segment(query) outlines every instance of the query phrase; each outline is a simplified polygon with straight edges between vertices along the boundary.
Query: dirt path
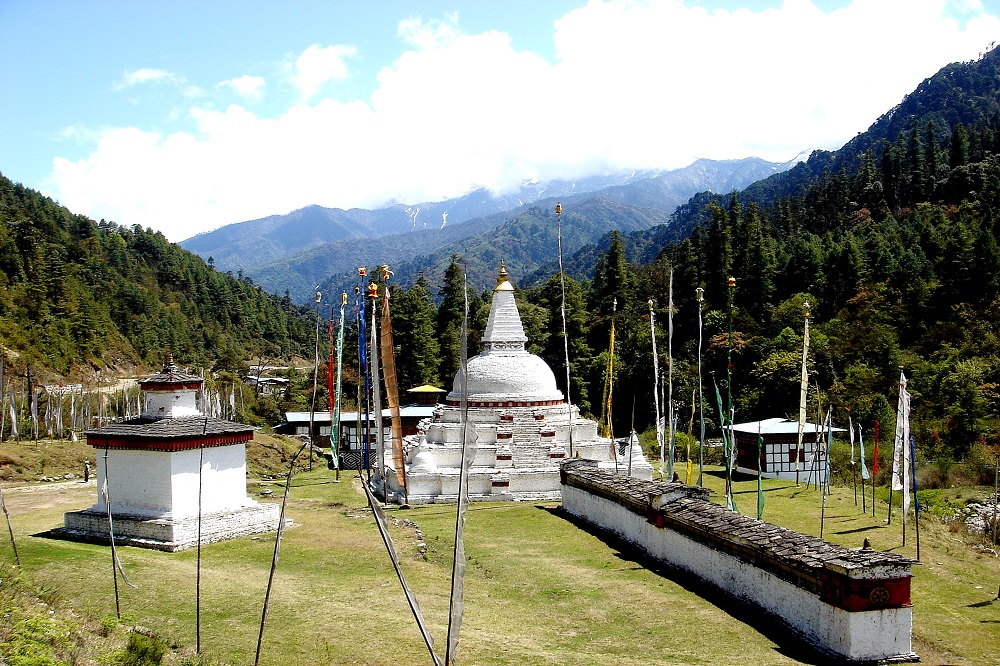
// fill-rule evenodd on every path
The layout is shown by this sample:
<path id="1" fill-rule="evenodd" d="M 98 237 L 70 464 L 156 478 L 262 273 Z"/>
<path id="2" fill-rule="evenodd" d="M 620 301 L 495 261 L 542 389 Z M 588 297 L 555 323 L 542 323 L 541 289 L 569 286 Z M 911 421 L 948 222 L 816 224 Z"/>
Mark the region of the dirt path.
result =
<path id="1" fill-rule="evenodd" d="M 69 510 L 85 507 L 88 500 L 92 503 L 96 500 L 96 482 L 92 480 L 86 483 L 80 480 L 68 481 L 10 487 L 3 488 L 3 495 L 8 511 L 13 515 L 25 514 L 30 511 L 63 507 Z"/>

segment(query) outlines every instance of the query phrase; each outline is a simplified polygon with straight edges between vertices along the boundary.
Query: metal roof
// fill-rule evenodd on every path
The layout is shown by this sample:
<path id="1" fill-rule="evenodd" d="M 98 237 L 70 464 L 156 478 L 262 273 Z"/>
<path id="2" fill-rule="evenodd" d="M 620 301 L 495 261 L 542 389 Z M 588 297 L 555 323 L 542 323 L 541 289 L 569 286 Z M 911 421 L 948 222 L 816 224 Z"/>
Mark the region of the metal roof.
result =
<path id="1" fill-rule="evenodd" d="M 426 384 L 414 388 L 408 389 L 407 393 L 445 393 L 448 392 L 444 389 L 433 386 L 433 385 Z"/>
<path id="2" fill-rule="evenodd" d="M 772 418 L 759 421 L 742 423 L 733 425 L 732 429 L 737 432 L 751 434 L 798 434 L 798 422 L 782 418 Z M 804 423 L 803 433 L 814 434 L 818 431 L 825 431 L 824 424 Z M 833 427 L 832 432 L 846 432 L 846 429 Z"/>

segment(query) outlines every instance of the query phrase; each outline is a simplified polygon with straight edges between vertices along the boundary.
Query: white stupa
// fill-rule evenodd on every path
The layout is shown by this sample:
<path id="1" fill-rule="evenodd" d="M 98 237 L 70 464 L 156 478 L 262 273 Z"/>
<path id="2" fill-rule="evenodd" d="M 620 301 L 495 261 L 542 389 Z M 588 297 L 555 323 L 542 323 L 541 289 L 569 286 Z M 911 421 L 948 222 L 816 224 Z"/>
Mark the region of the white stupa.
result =
<path id="1" fill-rule="evenodd" d="M 600 467 L 651 481 L 653 470 L 635 440 L 621 453 L 610 439 L 598 436 L 597 422 L 582 418 L 577 407 L 566 403 L 551 369 L 541 358 L 525 350 L 526 337 L 505 267 L 502 262 L 483 339 L 483 352 L 468 361 L 467 401 L 470 426 L 476 434 L 475 457 L 470 473 L 469 498 L 476 501 L 560 499 L 561 493 L 559 466 L 568 456 L 597 460 Z M 397 483 L 390 455 L 386 456 L 385 465 L 389 499 L 414 504 L 456 501 L 462 450 L 461 398 L 461 371 L 445 401 L 435 409 L 433 417 L 420 423 L 418 434 L 407 438 L 406 490 Z"/>
<path id="2" fill-rule="evenodd" d="M 197 545 L 199 536 L 204 543 L 278 529 L 279 505 L 258 503 L 246 495 L 246 443 L 253 438 L 253 426 L 202 416 L 196 401 L 204 379 L 181 371 L 169 360 L 161 372 L 140 382 L 145 397 L 143 413 L 137 418 L 87 431 L 87 442 L 97 450 L 97 502 L 90 509 L 64 514 L 64 528 L 54 531 L 61 537 L 107 543 L 110 535 L 108 510 L 110 503 L 113 531 L 117 543 L 173 551 Z"/>

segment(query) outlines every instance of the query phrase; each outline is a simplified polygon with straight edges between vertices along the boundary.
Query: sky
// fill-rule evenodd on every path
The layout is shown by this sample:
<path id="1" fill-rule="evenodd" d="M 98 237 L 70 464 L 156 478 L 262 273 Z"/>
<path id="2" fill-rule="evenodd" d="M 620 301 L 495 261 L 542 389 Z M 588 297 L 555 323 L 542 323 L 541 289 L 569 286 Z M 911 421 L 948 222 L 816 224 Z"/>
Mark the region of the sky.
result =
<path id="1" fill-rule="evenodd" d="M 0 173 L 95 219 L 157 229 L 174 242 L 232 223 L 285 213 L 313 204 L 348 209 L 443 200 L 481 187 L 507 193 L 526 180 L 570 179 L 622 170 L 681 168 L 698 158 L 731 159 L 756 156 L 780 163 L 809 148 L 837 149 L 901 101 L 920 82 L 951 62 L 975 60 L 1000 38 L 1000 0 L 377 0 L 288 0 L 282 3 L 259 0 L 0 0 Z"/>

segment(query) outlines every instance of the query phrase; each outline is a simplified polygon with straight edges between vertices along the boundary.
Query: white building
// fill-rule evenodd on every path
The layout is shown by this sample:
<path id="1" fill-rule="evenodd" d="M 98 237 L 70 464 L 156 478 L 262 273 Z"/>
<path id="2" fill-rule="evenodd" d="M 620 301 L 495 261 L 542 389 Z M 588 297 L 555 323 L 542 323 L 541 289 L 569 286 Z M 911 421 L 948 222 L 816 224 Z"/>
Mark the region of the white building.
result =
<path id="1" fill-rule="evenodd" d="M 580 417 L 578 407 L 566 404 L 550 367 L 539 357 L 525 351 L 525 335 L 506 270 L 501 263 L 483 342 L 484 351 L 469 360 L 467 397 L 469 426 L 475 432 L 475 458 L 470 472 L 469 493 L 472 501 L 560 499 L 560 463 L 568 457 L 592 459 L 605 469 L 649 480 L 654 472 L 636 439 L 621 456 L 610 439 L 597 436 L 597 422 Z M 417 435 L 406 438 L 406 489 L 398 484 L 390 452 L 385 455 L 384 467 L 389 499 L 413 504 L 457 501 L 463 432 L 461 417 L 462 384 L 460 371 L 444 405 L 437 405 L 431 418 L 421 422 Z"/>
<path id="2" fill-rule="evenodd" d="M 772 418 L 756 422 L 750 422 L 732 425 L 737 449 L 736 469 L 741 472 L 757 475 L 758 469 L 758 438 L 763 439 L 759 463 L 762 477 L 807 481 L 819 484 L 825 483 L 826 473 L 826 426 L 810 423 L 804 423 L 802 445 L 798 446 L 798 422 L 782 418 Z M 846 432 L 841 428 L 831 428 L 833 433 Z"/>
<path id="3" fill-rule="evenodd" d="M 170 361 L 161 372 L 139 383 L 145 394 L 143 413 L 137 418 L 86 432 L 87 440 L 97 451 L 97 502 L 87 510 L 64 514 L 64 528 L 57 533 L 67 538 L 107 542 L 109 535 L 109 505 L 116 542 L 170 551 L 180 550 L 197 544 L 199 532 L 203 543 L 278 529 L 279 506 L 263 505 L 249 498 L 246 491 L 246 465 L 245 444 L 253 438 L 253 426 L 202 416 L 196 401 L 204 380 L 197 376 L 180 372 Z"/>

